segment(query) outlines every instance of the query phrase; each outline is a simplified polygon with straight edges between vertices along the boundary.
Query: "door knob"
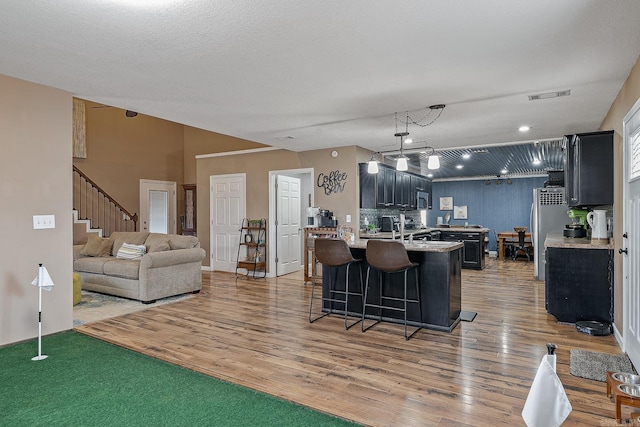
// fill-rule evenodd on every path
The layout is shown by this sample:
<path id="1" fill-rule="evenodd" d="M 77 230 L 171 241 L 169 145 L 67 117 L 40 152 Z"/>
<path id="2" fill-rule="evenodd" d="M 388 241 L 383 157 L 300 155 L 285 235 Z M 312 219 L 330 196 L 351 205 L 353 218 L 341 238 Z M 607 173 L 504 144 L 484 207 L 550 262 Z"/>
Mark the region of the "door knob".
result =
<path id="1" fill-rule="evenodd" d="M 627 248 L 623 249 L 621 247 L 618 251 L 619 254 L 623 254 L 623 253 L 628 255 L 628 250 Z"/>
<path id="2" fill-rule="evenodd" d="M 628 238 L 628 234 L 626 232 L 621 236 L 624 238 Z"/>

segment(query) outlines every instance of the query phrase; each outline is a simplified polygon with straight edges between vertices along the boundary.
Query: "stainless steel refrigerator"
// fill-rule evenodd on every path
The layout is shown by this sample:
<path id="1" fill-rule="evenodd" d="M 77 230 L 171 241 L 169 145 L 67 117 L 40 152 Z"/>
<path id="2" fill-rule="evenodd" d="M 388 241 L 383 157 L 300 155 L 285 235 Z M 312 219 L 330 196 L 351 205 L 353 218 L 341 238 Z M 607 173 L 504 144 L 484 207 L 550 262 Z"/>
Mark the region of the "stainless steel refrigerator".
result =
<path id="1" fill-rule="evenodd" d="M 562 234 L 565 226 L 569 221 L 568 214 L 568 207 L 565 198 L 565 189 L 561 187 L 548 187 L 546 188 L 535 188 L 533 191 L 533 202 L 531 212 L 531 220 L 532 240 L 535 252 L 534 259 L 534 276 L 539 280 L 545 280 L 545 251 L 544 244 L 547 234 Z"/>

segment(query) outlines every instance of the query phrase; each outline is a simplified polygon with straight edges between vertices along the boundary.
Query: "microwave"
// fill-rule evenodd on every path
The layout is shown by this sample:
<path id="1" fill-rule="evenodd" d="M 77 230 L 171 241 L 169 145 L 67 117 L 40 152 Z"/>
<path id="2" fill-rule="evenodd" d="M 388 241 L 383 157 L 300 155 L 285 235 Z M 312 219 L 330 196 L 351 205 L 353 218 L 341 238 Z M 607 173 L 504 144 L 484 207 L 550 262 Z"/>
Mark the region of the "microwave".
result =
<path id="1" fill-rule="evenodd" d="M 429 201 L 429 193 L 420 191 L 417 192 L 417 197 L 416 208 L 420 210 L 421 209 L 427 209 L 431 208 Z"/>

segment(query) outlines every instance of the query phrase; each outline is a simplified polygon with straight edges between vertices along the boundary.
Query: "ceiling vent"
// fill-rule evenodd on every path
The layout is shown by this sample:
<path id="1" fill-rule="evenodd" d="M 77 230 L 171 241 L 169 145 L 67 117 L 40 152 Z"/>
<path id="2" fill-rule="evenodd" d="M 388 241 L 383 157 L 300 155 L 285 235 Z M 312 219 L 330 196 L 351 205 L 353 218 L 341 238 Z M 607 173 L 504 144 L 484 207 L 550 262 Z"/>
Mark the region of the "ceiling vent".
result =
<path id="1" fill-rule="evenodd" d="M 568 96 L 571 94 L 571 90 L 565 90 L 563 91 L 559 91 L 543 93 L 538 94 L 530 95 L 528 97 L 530 101 L 546 99 L 554 98 L 564 96 Z"/>

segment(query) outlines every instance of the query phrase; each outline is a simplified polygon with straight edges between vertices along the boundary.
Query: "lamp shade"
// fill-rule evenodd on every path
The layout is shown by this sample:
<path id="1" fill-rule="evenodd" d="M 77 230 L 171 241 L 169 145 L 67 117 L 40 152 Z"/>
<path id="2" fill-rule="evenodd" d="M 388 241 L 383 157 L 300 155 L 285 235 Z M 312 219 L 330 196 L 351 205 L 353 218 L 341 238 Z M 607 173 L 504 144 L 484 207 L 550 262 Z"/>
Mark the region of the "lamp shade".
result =
<path id="1" fill-rule="evenodd" d="M 368 162 L 367 171 L 370 174 L 377 174 L 379 170 L 377 161 L 372 159 Z"/>
<path id="2" fill-rule="evenodd" d="M 407 171 L 408 169 L 407 157 L 403 155 L 399 156 L 401 157 L 398 157 L 396 165 L 396 170 L 401 171 Z"/>
<path id="3" fill-rule="evenodd" d="M 439 169 L 440 165 L 439 159 L 437 155 L 429 155 L 427 167 L 432 170 L 435 169 Z"/>

